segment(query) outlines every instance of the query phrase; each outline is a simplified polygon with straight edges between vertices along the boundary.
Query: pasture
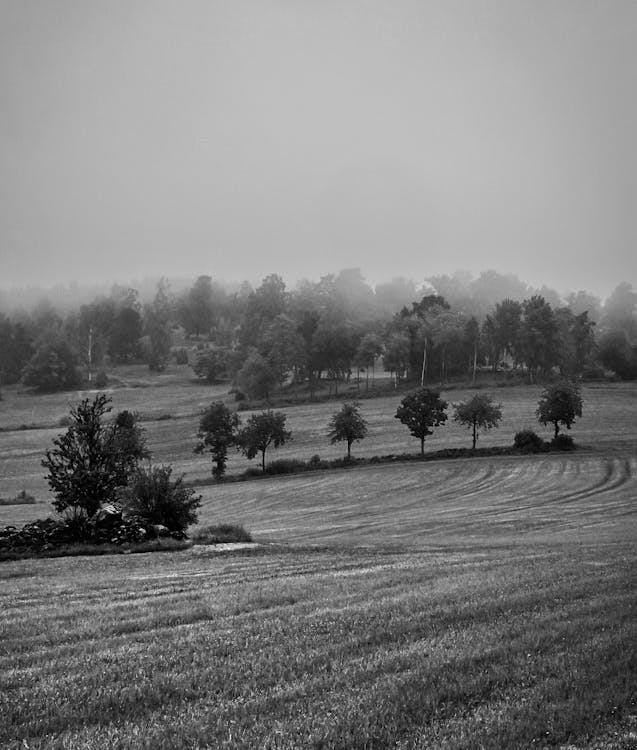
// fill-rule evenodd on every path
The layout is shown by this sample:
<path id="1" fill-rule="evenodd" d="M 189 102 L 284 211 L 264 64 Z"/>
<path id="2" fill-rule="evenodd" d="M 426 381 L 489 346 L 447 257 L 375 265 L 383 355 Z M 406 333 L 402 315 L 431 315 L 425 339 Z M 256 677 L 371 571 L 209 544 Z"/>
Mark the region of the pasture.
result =
<path id="1" fill-rule="evenodd" d="M 165 553 L 14 561 L 0 564 L 0 746 L 10 748 L 403 748 L 488 748 L 637 749 L 637 517 L 636 392 L 633 385 L 584 388 L 584 415 L 572 432 L 583 448 L 575 453 L 382 465 L 202 487 L 201 523 L 243 522 L 259 544 L 253 549 L 222 553 L 209 546 Z M 114 390 L 115 409 L 135 408 L 144 414 L 155 461 L 169 461 L 190 478 L 209 476 L 207 458 L 192 455 L 199 403 L 207 404 L 208 387 L 174 381 L 156 388 Z M 42 416 L 42 430 L 0 432 L 3 485 L 42 491 L 38 454 L 60 428 L 47 427 L 67 410 L 61 401 Z M 345 447 L 328 445 L 324 426 L 339 402 L 285 408 L 295 440 L 273 456 L 342 456 Z M 418 444 L 393 417 L 399 397 L 362 402 L 371 435 L 353 448 L 355 456 L 418 451 Z M 505 424 L 481 438 L 482 445 L 509 445 L 516 430 L 532 425 L 539 388 L 500 388 L 493 392 L 502 401 Z M 426 442 L 426 451 L 469 444 L 469 433 L 451 422 Z M 0 524 L 45 514 L 45 505 L 0 507 Z M 5 447 L 29 456 L 26 475 Z M 0 405 L 10 413 L 14 400 L 35 398 L 14 393 Z M 249 462 L 236 456 L 230 471 L 241 471 Z M 448 401 L 460 401 L 467 391 L 445 393 Z M 172 419 L 151 419 L 168 412 Z"/>

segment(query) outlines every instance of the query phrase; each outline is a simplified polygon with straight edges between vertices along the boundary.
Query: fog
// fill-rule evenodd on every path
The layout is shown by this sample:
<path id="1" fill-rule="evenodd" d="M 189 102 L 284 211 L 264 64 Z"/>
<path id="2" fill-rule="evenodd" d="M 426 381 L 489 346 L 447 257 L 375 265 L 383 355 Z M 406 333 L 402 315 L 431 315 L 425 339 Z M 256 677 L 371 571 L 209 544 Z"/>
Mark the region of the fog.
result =
<path id="1" fill-rule="evenodd" d="M 269 273 L 279 273 L 289 286 L 357 266 L 372 286 L 400 275 L 422 285 L 426 278 L 463 269 L 477 277 L 486 268 L 517 276 L 535 289 L 546 285 L 562 293 L 584 289 L 604 298 L 621 280 L 637 281 L 636 152 L 637 4 L 628 0 L 609 3 L 568 0 L 559 3 L 435 1 L 257 2 L 162 1 L 28 0 L 0 4 L 0 290 L 79 283 L 108 289 L 113 282 L 141 286 L 146 278 L 192 279 L 203 273 L 236 284 L 246 279 L 255 286 Z"/>

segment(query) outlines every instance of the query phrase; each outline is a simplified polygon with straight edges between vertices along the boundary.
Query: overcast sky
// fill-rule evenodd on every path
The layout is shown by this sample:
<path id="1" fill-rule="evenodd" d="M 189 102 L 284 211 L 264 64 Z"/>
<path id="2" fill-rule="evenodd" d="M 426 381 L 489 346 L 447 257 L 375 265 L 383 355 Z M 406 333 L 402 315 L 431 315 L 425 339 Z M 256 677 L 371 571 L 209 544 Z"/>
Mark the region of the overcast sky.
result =
<path id="1" fill-rule="evenodd" d="M 370 283 L 405 275 L 419 282 L 433 274 L 492 269 L 514 273 L 531 285 L 547 284 L 561 291 L 586 289 L 605 296 L 623 279 L 637 285 L 637 2 L 633 0 L 435 0 L 7 0 L 0 0 L 0 287 L 79 281 L 123 281 L 144 277 L 211 275 L 219 279 L 260 281 L 268 273 L 280 273 L 289 284 L 301 277 L 313 279 L 347 267 L 360 267 Z"/>

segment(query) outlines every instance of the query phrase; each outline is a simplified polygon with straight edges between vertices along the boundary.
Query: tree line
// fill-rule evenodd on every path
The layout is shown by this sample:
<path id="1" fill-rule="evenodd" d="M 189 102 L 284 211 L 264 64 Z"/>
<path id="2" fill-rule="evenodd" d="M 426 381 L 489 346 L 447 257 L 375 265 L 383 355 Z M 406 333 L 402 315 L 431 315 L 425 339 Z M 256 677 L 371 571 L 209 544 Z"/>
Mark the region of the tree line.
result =
<path id="1" fill-rule="evenodd" d="M 251 414 L 244 426 L 238 413 L 232 410 L 222 401 L 212 403 L 201 416 L 195 453 L 209 453 L 212 461 L 212 475 L 219 481 L 225 476 L 229 451 L 235 447 L 250 460 L 261 454 L 261 472 L 266 473 L 266 452 L 270 447 L 277 448 L 292 440 L 292 433 L 287 429 L 285 412 L 269 410 Z M 561 379 L 546 386 L 541 395 L 535 415 L 540 424 L 553 426 L 554 435 L 550 445 L 558 449 L 571 448 L 573 444 L 569 436 L 559 435 L 561 425 L 570 430 L 577 417 L 582 417 L 582 399 L 580 385 L 567 379 Z M 414 390 L 403 397 L 394 415 L 420 443 L 420 455 L 424 456 L 425 439 L 433 433 L 434 429 L 445 424 L 448 418 L 448 404 L 437 389 L 422 387 Z M 497 428 L 502 420 L 502 404 L 496 404 L 491 396 L 478 391 L 466 400 L 454 405 L 453 421 L 471 430 L 472 450 L 475 450 L 480 433 Z M 357 401 L 347 401 L 332 415 L 326 427 L 326 436 L 332 444 L 345 441 L 347 448 L 347 461 L 351 459 L 352 444 L 365 438 L 368 432 L 368 426 Z M 514 446 L 523 449 L 531 444 L 545 446 L 534 433 L 517 433 Z"/>
<path id="2" fill-rule="evenodd" d="M 312 390 L 320 382 L 328 381 L 336 395 L 342 382 L 362 373 L 366 389 L 373 383 L 377 366 L 390 373 L 397 380 L 423 384 L 467 375 L 473 378 L 479 368 L 522 370 L 533 381 L 554 373 L 569 377 L 609 372 L 626 379 L 637 377 L 637 295 L 627 281 L 620 284 L 604 303 L 584 291 L 562 299 L 552 289 L 531 290 L 516 278 L 487 271 L 474 280 L 462 275 L 431 277 L 421 290 L 409 280 L 399 278 L 371 289 L 358 269 L 349 269 L 314 282 L 303 282 L 290 292 L 279 275 L 268 275 L 255 290 L 246 283 L 232 292 L 209 276 L 201 276 L 179 294 L 172 293 L 165 279 L 158 283 L 153 297 L 142 304 L 136 290 L 117 286 L 110 293 L 63 314 L 45 301 L 28 311 L 0 314 L 0 377 L 3 384 L 19 383 L 44 391 L 76 388 L 87 381 L 103 387 L 106 367 L 144 361 L 152 371 L 162 371 L 171 359 L 192 366 L 194 375 L 209 382 L 230 381 L 248 398 L 268 399 L 275 390 L 304 383 Z"/>

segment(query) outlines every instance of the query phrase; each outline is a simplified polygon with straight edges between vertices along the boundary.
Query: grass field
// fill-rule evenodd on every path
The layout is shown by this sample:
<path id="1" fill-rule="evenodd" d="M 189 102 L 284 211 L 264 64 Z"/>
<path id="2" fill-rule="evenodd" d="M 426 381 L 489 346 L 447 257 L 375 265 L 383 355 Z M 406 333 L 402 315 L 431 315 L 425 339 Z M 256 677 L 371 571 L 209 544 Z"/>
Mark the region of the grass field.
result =
<path id="1" fill-rule="evenodd" d="M 208 546 L 167 553 L 15 561 L 0 564 L 0 747 L 12 748 L 402 748 L 490 748 L 637 749 L 637 473 L 635 388 L 585 388 L 585 414 L 572 433 L 586 447 L 576 453 L 384 465 L 202 487 L 201 523 L 244 523 L 259 545 L 252 549 L 223 554 Z M 173 419 L 147 422 L 152 450 L 190 476 L 207 476 L 210 467 L 184 446 L 202 388 L 175 381 L 160 389 L 140 389 L 156 414 L 171 413 Z M 398 399 L 384 398 L 362 404 L 370 425 L 370 437 L 354 449 L 358 456 L 418 450 L 418 444 L 393 417 Z M 279 456 L 341 455 L 343 447 L 329 448 L 323 430 L 334 404 L 286 408 L 295 439 Z M 506 425 L 483 438 L 483 444 L 510 444 L 514 431 L 532 423 L 538 389 L 502 388 L 495 393 L 503 403 Z M 16 471 L 16 490 L 31 487 L 4 447 L 35 452 L 58 430 L 0 432 L 0 467 Z M 452 424 L 439 431 L 425 449 L 468 444 L 469 433 Z M 0 506 L 0 519 L 16 523 L 23 514 L 46 515 L 46 506 Z M 143 398 L 132 405 L 117 391 L 117 407 L 145 410 Z M 466 392 L 452 391 L 447 399 L 460 400 Z M 171 408 L 170 392 L 182 395 Z M 248 463 L 237 457 L 232 470 Z"/>

